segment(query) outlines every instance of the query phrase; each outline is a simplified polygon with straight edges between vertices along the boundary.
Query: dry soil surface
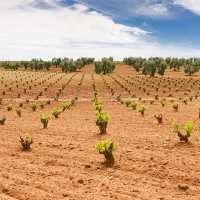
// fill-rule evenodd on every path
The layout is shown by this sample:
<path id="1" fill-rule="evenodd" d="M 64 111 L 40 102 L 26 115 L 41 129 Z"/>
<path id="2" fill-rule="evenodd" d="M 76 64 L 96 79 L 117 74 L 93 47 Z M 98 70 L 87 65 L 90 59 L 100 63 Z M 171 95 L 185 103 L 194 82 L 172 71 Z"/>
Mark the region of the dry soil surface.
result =
<path id="1" fill-rule="evenodd" d="M 94 92 L 92 85 L 92 74 L 95 66 L 91 65 L 82 68 L 79 72 L 67 74 L 59 72 L 22 72 L 0 71 L 0 93 L 5 89 L 6 95 L 1 94 L 2 100 L 0 107 L 0 118 L 6 117 L 5 125 L 0 125 L 0 200 L 98 200 L 102 199 L 109 200 L 200 200 L 200 127 L 198 106 L 200 106 L 199 97 L 188 100 L 187 105 L 183 103 L 183 98 L 199 93 L 200 73 L 192 77 L 185 76 L 182 70 L 175 72 L 168 68 L 164 77 L 159 76 L 152 78 L 146 77 L 129 66 L 118 64 L 113 73 L 101 76 L 94 73 L 95 84 L 98 92 L 97 97 L 102 100 L 103 109 L 109 114 L 110 118 L 107 128 L 107 134 L 99 135 L 99 129 L 96 125 L 95 109 L 93 104 Z M 113 152 L 115 163 L 112 167 L 105 165 L 103 155 L 98 153 L 94 147 L 95 143 L 108 138 L 119 144 L 119 149 Z M 185 134 L 185 125 L 188 120 L 193 120 L 196 129 L 187 142 L 180 142 L 178 136 L 172 129 L 172 123 L 174 119 L 179 123 L 181 132 Z M 126 106 L 116 99 L 120 96 L 121 100 L 130 99 L 134 101 L 140 99 L 137 109 L 144 105 L 148 107 L 143 116 L 130 106 Z M 61 109 L 61 102 L 67 102 L 76 97 L 78 98 L 73 106 L 61 113 L 57 119 L 51 114 L 53 108 Z M 19 135 L 24 136 L 27 132 L 34 139 L 30 150 L 24 152 L 19 141 Z M 23 107 L 21 118 L 17 115 L 16 111 L 7 111 L 7 105 L 11 103 L 13 107 L 18 107 L 21 102 Z M 48 126 L 44 130 L 38 114 L 51 115 Z M 70 83 L 62 90 L 58 100 L 53 100 L 57 92 L 72 77 Z M 159 124 L 154 116 L 157 112 L 161 112 L 163 116 L 163 123 Z M 29 106 L 29 102 L 36 102 L 38 106 L 35 112 Z M 179 103 L 178 112 L 172 108 L 172 101 Z M 103 77 L 114 90 L 114 96 L 104 82 Z M 152 104 L 148 101 L 157 94 L 159 99 Z M 83 82 L 78 92 L 77 84 L 84 74 Z M 166 98 L 167 103 L 163 108 L 160 102 L 161 98 Z M 49 84 L 50 85 L 36 101 L 37 95 Z M 44 108 L 40 108 L 39 103 L 46 103 L 49 99 L 51 104 L 45 104 Z M 123 89 L 114 79 L 125 85 Z"/>

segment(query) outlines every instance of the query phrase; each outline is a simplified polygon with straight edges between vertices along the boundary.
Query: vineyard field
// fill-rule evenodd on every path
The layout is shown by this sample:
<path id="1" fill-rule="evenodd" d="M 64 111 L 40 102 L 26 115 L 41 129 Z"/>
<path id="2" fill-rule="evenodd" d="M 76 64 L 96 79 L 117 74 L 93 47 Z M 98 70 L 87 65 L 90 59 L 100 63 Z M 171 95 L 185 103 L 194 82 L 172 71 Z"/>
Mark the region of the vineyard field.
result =
<path id="1" fill-rule="evenodd" d="M 94 73 L 94 64 L 88 65 L 73 73 L 62 73 L 61 69 L 55 68 L 43 72 L 23 71 L 25 70 L 11 71 L 0 70 L 0 96 L 2 100 L 0 106 L 0 121 L 5 115 L 6 119 L 4 124 L 0 126 L 0 200 L 80 200 L 98 200 L 102 199 L 111 200 L 124 200 L 128 199 L 141 200 L 200 200 L 200 122 L 198 106 L 200 106 L 200 71 L 192 76 L 185 76 L 182 68 L 178 71 L 167 69 L 164 76 L 156 75 L 152 77 L 142 75 L 141 72 L 136 72 L 133 67 L 118 63 L 112 73 L 104 75 Z M 115 159 L 115 164 L 109 167 L 104 164 L 104 157 L 96 151 L 94 146 L 96 142 L 104 140 L 109 138 L 118 143 L 119 147 L 113 154 Z M 106 134 L 100 134 L 96 121 L 94 102 L 94 89 L 92 84 L 94 80 L 97 93 L 96 97 L 102 101 L 102 108 L 111 117 L 108 122 Z M 177 134 L 172 129 L 173 119 L 179 123 L 181 132 L 185 134 L 185 125 L 188 120 L 192 120 L 195 126 L 194 133 L 189 138 L 189 142 L 180 142 Z M 19 135 L 24 136 L 27 132 L 32 137 L 33 143 L 30 150 L 23 150 L 19 141 Z M 64 102 L 69 102 L 73 99 L 74 105 L 62 112 L 57 119 L 52 114 L 53 108 L 61 109 Z M 50 116 L 48 127 L 44 129 L 39 117 L 39 113 Z M 131 105 L 127 106 L 121 102 L 128 99 L 139 102 L 135 111 Z M 8 111 L 9 103 L 14 108 L 22 107 L 21 117 L 18 116 L 15 110 Z M 163 116 L 162 124 L 158 124 L 157 119 L 153 116 L 159 111 Z M 143 105 L 148 107 L 143 116 L 137 110 Z M 172 103 L 177 102 L 179 106 L 177 111 L 173 110 Z M 30 107 L 30 103 L 36 103 L 37 107 L 34 112 Z M 166 105 L 162 106 L 160 101 L 166 101 Z M 155 102 L 149 104 L 153 98 Z M 186 104 L 182 101 L 187 98 Z"/>

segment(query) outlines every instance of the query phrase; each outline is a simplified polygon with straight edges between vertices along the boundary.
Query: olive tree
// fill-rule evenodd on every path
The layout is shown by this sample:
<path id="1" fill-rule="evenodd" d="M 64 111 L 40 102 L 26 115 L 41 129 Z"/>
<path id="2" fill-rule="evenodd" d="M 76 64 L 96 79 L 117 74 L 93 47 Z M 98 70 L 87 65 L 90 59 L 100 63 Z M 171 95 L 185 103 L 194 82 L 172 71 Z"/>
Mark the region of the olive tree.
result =
<path id="1" fill-rule="evenodd" d="M 52 62 L 50 61 L 45 61 L 44 64 L 44 68 L 47 70 L 49 70 L 52 65 Z"/>
<path id="2" fill-rule="evenodd" d="M 86 65 L 90 64 L 94 62 L 94 58 L 90 58 L 84 57 L 79 58 L 76 60 L 71 59 L 64 57 L 66 58 L 63 58 L 59 64 L 59 65 L 62 69 L 62 72 L 74 72 L 78 69 L 80 69 Z"/>
<path id="3" fill-rule="evenodd" d="M 74 59 L 70 59 L 69 64 L 69 71 L 72 72 L 76 72 L 76 66 L 75 61 L 72 60 Z"/>
<path id="4" fill-rule="evenodd" d="M 12 63 L 9 61 L 5 61 L 1 63 L 3 64 L 1 65 L 5 68 L 3 69 L 7 69 L 18 70 L 19 66 L 19 63 L 17 62 L 12 62 Z"/>
<path id="5" fill-rule="evenodd" d="M 76 69 L 81 69 L 84 65 L 84 61 L 83 63 L 82 59 L 77 59 L 75 62 Z"/>
<path id="6" fill-rule="evenodd" d="M 184 65 L 184 72 L 190 76 L 195 73 L 199 71 L 200 67 L 200 59 L 198 58 L 189 58 L 191 59 L 186 59 Z"/>
<path id="7" fill-rule="evenodd" d="M 52 65 L 58 67 L 62 61 L 62 60 L 63 59 L 59 58 L 54 57 L 53 59 L 52 57 Z"/>
<path id="8" fill-rule="evenodd" d="M 172 57 L 167 57 L 166 56 L 165 61 L 167 64 L 167 66 L 170 66 L 171 58 Z"/>
<path id="9" fill-rule="evenodd" d="M 30 69 L 35 69 L 36 71 L 39 70 L 43 70 L 44 66 L 44 62 L 41 58 L 39 59 L 33 58 L 29 63 Z"/>
<path id="10" fill-rule="evenodd" d="M 28 67 L 29 62 L 27 61 L 22 61 L 19 63 L 25 67 L 25 71 L 26 69 L 27 71 Z"/>
<path id="11" fill-rule="evenodd" d="M 145 75 L 150 75 L 152 77 L 154 76 L 156 72 L 161 75 L 163 76 L 165 72 L 165 70 L 167 66 L 167 64 L 164 59 L 159 57 L 154 57 L 156 58 L 150 58 L 147 60 L 143 62 L 143 66 L 142 73 Z"/>
<path id="12" fill-rule="evenodd" d="M 101 61 L 96 61 L 95 64 L 95 69 L 94 71 L 98 74 L 103 73 L 105 75 L 108 73 L 110 73 L 114 70 L 116 65 L 115 62 L 114 62 L 112 57 L 107 58 L 103 57 Z"/>
<path id="13" fill-rule="evenodd" d="M 5 68 L 5 69 L 10 67 L 10 61 L 3 61 L 2 63 L 2 67 Z"/>
<path id="14" fill-rule="evenodd" d="M 174 68 L 174 72 L 175 71 L 180 69 L 181 63 L 179 59 L 177 58 L 172 58 L 170 62 L 170 69 Z"/>
<path id="15" fill-rule="evenodd" d="M 61 66 L 62 72 L 68 72 L 69 70 L 69 58 L 66 58 L 62 59 L 61 63 L 59 64 L 60 68 Z"/>
<path id="16" fill-rule="evenodd" d="M 185 58 L 179 58 L 180 66 L 184 66 L 184 64 L 186 60 Z"/>
<path id="17" fill-rule="evenodd" d="M 77 68 L 78 67 L 82 67 L 82 65 L 80 61 L 77 61 L 79 62 L 72 60 L 74 59 L 64 58 L 59 65 L 61 68 L 63 73 L 64 72 L 75 72 Z"/>
<path id="18" fill-rule="evenodd" d="M 138 73 L 142 67 L 143 61 L 147 60 L 145 59 L 140 58 L 142 57 L 127 57 L 129 58 L 124 58 L 123 61 L 126 65 L 130 65 L 130 66 L 134 67 L 134 68 Z"/>
<path id="19" fill-rule="evenodd" d="M 94 63 L 95 58 L 86 57 L 82 57 L 78 59 L 77 58 L 77 62 L 78 60 L 82 60 L 83 64 L 83 66 Z"/>

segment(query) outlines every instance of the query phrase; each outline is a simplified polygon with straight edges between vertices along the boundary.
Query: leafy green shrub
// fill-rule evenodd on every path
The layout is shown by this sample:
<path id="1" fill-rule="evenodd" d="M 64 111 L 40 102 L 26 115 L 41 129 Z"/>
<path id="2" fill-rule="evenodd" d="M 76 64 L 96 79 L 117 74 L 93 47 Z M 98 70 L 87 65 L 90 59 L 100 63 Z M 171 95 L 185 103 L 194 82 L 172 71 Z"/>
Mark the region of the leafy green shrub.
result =
<path id="1" fill-rule="evenodd" d="M 25 136 L 25 138 L 22 138 L 20 135 L 20 140 L 19 141 L 21 144 L 23 148 L 23 149 L 28 150 L 26 149 L 30 149 L 30 145 L 33 143 L 33 139 L 30 137 L 28 133 L 26 133 Z"/>
<path id="2" fill-rule="evenodd" d="M 175 132 L 179 131 L 180 128 L 176 120 L 174 120 L 172 124 L 172 127 Z"/>
<path id="3" fill-rule="evenodd" d="M 173 121 L 172 126 L 173 130 L 178 133 L 178 135 L 180 139 L 180 141 L 185 140 L 183 141 L 188 142 L 188 136 L 189 138 L 191 134 L 194 133 L 194 123 L 190 120 L 188 121 L 187 122 L 185 126 L 186 135 L 181 134 L 179 130 L 180 129 L 178 123 L 175 121 Z"/>
<path id="4" fill-rule="evenodd" d="M 104 122 L 109 122 L 107 121 L 111 118 L 110 117 L 105 111 L 101 111 L 101 112 L 96 111 L 95 113 L 96 115 L 97 121 Z"/>
<path id="5" fill-rule="evenodd" d="M 167 103 L 167 101 L 165 100 L 161 100 L 160 102 L 163 108 Z"/>
<path id="6" fill-rule="evenodd" d="M 189 98 L 191 102 L 193 99 L 193 95 L 190 95 Z"/>
<path id="7" fill-rule="evenodd" d="M 99 113 L 102 109 L 102 101 L 99 99 L 95 98 L 94 102 L 94 106 L 97 111 L 98 109 Z"/>
<path id="8" fill-rule="evenodd" d="M 70 102 L 62 103 L 61 101 L 62 110 L 63 112 L 67 109 L 71 107 L 72 103 Z"/>
<path id="9" fill-rule="evenodd" d="M 33 111 L 35 111 L 37 107 L 37 104 L 35 103 L 30 103 L 29 105 L 30 109 L 31 107 Z"/>
<path id="10" fill-rule="evenodd" d="M 20 118 L 21 116 L 22 108 L 21 107 L 19 108 L 14 107 L 12 110 L 16 111 L 16 113 L 17 113 Z"/>
<path id="11" fill-rule="evenodd" d="M 140 112 L 142 116 L 144 115 L 144 111 L 149 109 L 147 108 L 149 107 L 142 105 L 138 110 L 138 112 Z"/>
<path id="12" fill-rule="evenodd" d="M 45 117 L 43 113 L 39 113 L 39 115 L 40 119 L 43 124 L 43 128 L 47 128 L 48 122 L 50 119 L 50 115 L 46 116 Z"/>
<path id="13" fill-rule="evenodd" d="M 97 121 L 96 120 L 96 125 L 99 126 L 100 132 L 100 134 L 104 134 L 106 133 L 106 129 L 107 127 L 108 121 L 110 118 L 110 117 L 105 111 L 101 111 L 99 112 L 97 111 L 95 112 Z"/>
<path id="14" fill-rule="evenodd" d="M 123 102 L 126 106 L 127 108 L 132 102 L 132 100 L 128 99 L 124 100 L 123 101 Z"/>
<path id="15" fill-rule="evenodd" d="M 190 134 L 194 133 L 194 123 L 190 120 L 186 123 L 185 128 L 185 130 L 187 135 L 192 135 Z"/>
<path id="16" fill-rule="evenodd" d="M 184 97 L 183 102 L 187 105 L 188 98 L 186 97 Z"/>
<path id="17" fill-rule="evenodd" d="M 176 112 L 177 110 L 178 112 L 178 102 L 174 102 L 172 105 L 172 106 Z"/>
<path id="18" fill-rule="evenodd" d="M 7 110 L 10 111 L 11 111 L 13 107 L 12 108 L 12 104 L 8 104 L 7 106 Z"/>
<path id="19" fill-rule="evenodd" d="M 133 110 L 136 110 L 137 104 L 138 106 L 138 101 L 134 101 L 132 105 Z"/>
<path id="20" fill-rule="evenodd" d="M 153 104 L 155 101 L 155 99 L 150 99 L 150 104 Z"/>
<path id="21" fill-rule="evenodd" d="M 112 152 L 113 151 L 117 150 L 118 148 L 118 144 L 113 142 L 112 140 L 108 139 L 107 140 L 99 142 L 98 141 L 95 145 L 95 149 L 101 154 L 104 154 L 106 160 L 106 164 L 113 165 L 114 163 L 114 158 Z"/>
<path id="22" fill-rule="evenodd" d="M 162 123 L 163 116 L 162 113 L 158 112 L 153 116 L 157 119 L 158 123 Z"/>
<path id="23" fill-rule="evenodd" d="M 52 116 L 53 114 L 55 118 L 58 118 L 58 115 L 62 113 L 62 109 L 59 109 L 59 110 L 55 108 L 53 108 L 52 112 Z"/>

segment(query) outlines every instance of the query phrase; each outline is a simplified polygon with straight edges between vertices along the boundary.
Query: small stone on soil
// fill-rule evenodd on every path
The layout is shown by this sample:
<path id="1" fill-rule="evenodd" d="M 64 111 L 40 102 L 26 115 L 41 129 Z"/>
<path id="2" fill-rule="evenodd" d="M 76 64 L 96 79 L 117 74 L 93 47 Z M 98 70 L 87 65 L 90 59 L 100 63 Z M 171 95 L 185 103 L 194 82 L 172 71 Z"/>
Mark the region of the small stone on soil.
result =
<path id="1" fill-rule="evenodd" d="M 189 186 L 185 184 L 179 184 L 178 187 L 183 190 L 185 190 L 189 189 Z"/>
<path id="2" fill-rule="evenodd" d="M 79 178 L 78 183 L 83 184 L 84 182 L 84 181 L 80 179 Z"/>
<path id="3" fill-rule="evenodd" d="M 63 197 L 68 197 L 70 195 L 66 194 L 63 194 L 62 193 Z"/>
<path id="4" fill-rule="evenodd" d="M 169 163 L 169 162 L 170 161 L 166 161 L 161 164 L 166 165 Z"/>
<path id="5" fill-rule="evenodd" d="M 160 187 L 162 188 L 166 188 L 166 184 L 165 183 L 161 183 Z"/>

